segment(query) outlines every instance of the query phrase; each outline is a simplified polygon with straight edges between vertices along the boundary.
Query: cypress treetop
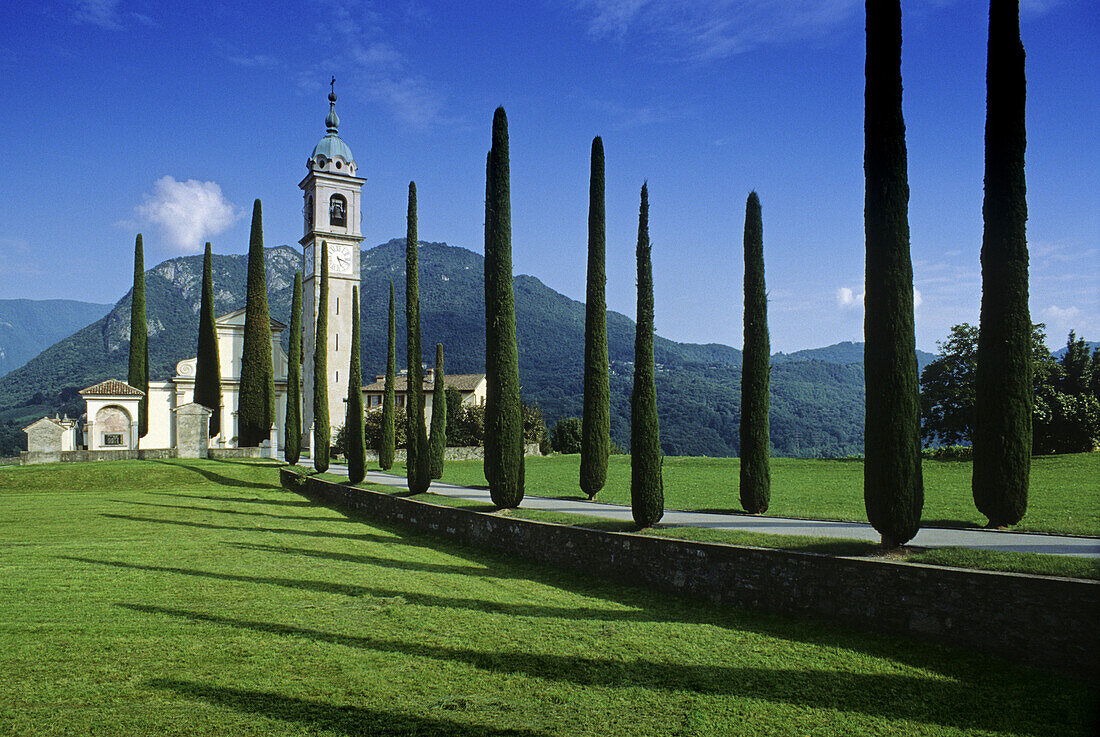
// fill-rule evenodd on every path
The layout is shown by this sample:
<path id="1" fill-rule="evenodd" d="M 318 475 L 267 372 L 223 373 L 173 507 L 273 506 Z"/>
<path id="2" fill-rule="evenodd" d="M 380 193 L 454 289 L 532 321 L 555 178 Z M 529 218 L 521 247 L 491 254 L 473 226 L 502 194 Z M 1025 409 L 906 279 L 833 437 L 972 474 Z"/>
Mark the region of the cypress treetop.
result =
<path id="1" fill-rule="evenodd" d="M 485 409 L 485 472 L 493 502 L 500 507 L 511 508 L 520 505 L 524 488 L 523 423 L 519 381 L 514 296 L 512 274 L 508 128 L 505 110 L 499 106 L 494 114 L 492 144 L 487 161 L 486 235 L 485 248 L 486 361 L 487 395 Z"/>
<path id="2" fill-rule="evenodd" d="M 219 435 L 222 407 L 219 351 L 216 332 L 213 283 L 213 269 L 211 245 L 208 241 L 205 246 L 203 277 L 201 296 L 194 396 L 195 401 L 211 410 L 209 433 L 211 437 Z"/>
<path id="3" fill-rule="evenodd" d="M 901 62 L 901 10 L 899 0 L 868 0 L 866 5 L 865 184 L 866 273 L 865 280 L 865 346 L 864 357 L 866 392 L 864 494 L 868 520 L 881 535 L 885 548 L 904 544 L 918 532 L 923 504 L 923 486 L 921 462 L 919 387 L 915 350 L 913 284 L 907 212 L 909 194 L 902 101 Z"/>
<path id="4" fill-rule="evenodd" d="M 740 477 L 739 494 L 742 507 L 749 513 L 758 514 L 766 511 L 770 502 L 769 425 L 770 344 L 767 320 L 767 301 L 765 283 L 761 205 L 757 194 L 754 190 L 747 198 L 744 237 L 744 342 L 741 389 L 740 446 Z"/>
<path id="5" fill-rule="evenodd" d="M 648 230 L 648 185 L 642 184 L 637 249 L 638 287 L 633 390 L 631 400 L 631 508 L 634 521 L 641 528 L 652 526 L 663 517 L 663 479 L 656 394 L 653 343 L 654 324 L 653 285 L 650 244 Z"/>
<path id="6" fill-rule="evenodd" d="M 591 159 L 585 330 L 584 389 L 580 475 L 580 488 L 592 499 L 605 484 L 610 446 L 610 380 L 606 316 L 604 154 L 602 140 L 598 135 L 592 142 Z"/>
<path id="7" fill-rule="evenodd" d="M 238 446 L 254 448 L 270 437 L 270 429 L 275 420 L 275 398 L 271 327 L 266 284 L 264 248 L 263 244 L 261 203 L 258 198 L 254 203 L 249 250 L 245 322 L 242 352 L 242 363 L 238 404 Z"/>
<path id="8" fill-rule="evenodd" d="M 145 393 L 139 402 L 139 437 L 144 437 L 148 432 L 148 408 L 149 374 L 148 339 L 147 326 L 142 233 L 136 235 L 135 248 L 134 279 L 132 291 L 128 383 Z"/>
<path id="9" fill-rule="evenodd" d="M 302 271 L 295 271 L 291 310 L 290 343 L 288 358 L 288 384 L 286 414 L 284 429 L 284 456 L 288 464 L 296 464 L 300 458 L 302 437 L 301 417 L 302 319 L 302 306 L 303 294 Z"/>

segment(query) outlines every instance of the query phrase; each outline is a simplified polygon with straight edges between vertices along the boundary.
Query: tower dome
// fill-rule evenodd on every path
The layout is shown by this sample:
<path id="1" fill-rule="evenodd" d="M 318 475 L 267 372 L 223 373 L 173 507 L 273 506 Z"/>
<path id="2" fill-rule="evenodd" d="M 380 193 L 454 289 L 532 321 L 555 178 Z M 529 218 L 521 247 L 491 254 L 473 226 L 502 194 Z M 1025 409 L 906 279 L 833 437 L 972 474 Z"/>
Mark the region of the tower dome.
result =
<path id="1" fill-rule="evenodd" d="M 325 119 L 326 133 L 315 147 L 307 164 L 308 168 L 312 170 L 321 170 L 342 173 L 353 174 L 357 168 L 350 148 L 337 133 L 340 121 L 335 109 L 335 104 L 337 97 L 333 91 L 328 96 L 330 107 L 329 112 Z"/>

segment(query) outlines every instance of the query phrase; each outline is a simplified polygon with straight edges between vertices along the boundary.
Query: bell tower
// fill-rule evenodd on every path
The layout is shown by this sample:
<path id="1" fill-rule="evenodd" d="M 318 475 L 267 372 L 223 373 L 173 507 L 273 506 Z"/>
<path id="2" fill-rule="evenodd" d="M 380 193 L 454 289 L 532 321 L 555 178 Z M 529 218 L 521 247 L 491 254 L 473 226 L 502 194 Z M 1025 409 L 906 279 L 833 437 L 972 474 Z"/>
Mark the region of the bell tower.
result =
<path id="1" fill-rule="evenodd" d="M 339 118 L 335 110 L 337 97 L 333 90 L 328 96 L 330 109 L 325 119 L 326 132 L 306 162 L 307 174 L 299 184 L 304 196 L 304 235 L 299 242 L 304 249 L 303 290 L 303 444 L 312 447 L 314 368 L 322 248 L 328 250 L 329 282 L 327 317 L 327 377 L 330 426 L 333 432 L 344 422 L 348 382 L 361 386 L 361 377 L 348 376 L 352 332 L 353 288 L 360 285 L 361 189 L 366 180 L 357 176 L 357 166 L 349 146 L 338 136 Z"/>

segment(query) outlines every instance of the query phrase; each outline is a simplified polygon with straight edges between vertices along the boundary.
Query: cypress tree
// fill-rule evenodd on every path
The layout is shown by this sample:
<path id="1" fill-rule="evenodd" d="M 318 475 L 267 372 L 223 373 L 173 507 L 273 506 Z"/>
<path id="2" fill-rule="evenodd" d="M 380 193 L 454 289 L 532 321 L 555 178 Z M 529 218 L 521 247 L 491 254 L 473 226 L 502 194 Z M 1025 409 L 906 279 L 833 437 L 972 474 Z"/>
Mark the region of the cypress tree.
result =
<path id="1" fill-rule="evenodd" d="M 258 198 L 254 204 L 249 248 L 245 322 L 242 352 L 242 363 L 238 407 L 238 447 L 254 447 L 270 437 L 270 429 L 275 419 L 275 399 L 271 328 L 266 285 L 264 249 L 263 244 L 261 203 Z"/>
<path id="2" fill-rule="evenodd" d="M 328 471 L 331 436 L 328 403 L 327 378 L 327 322 L 329 281 L 329 252 L 327 241 L 322 241 L 321 246 L 320 281 L 317 308 L 317 323 L 315 331 L 314 367 L 313 386 L 314 390 L 313 405 L 314 410 L 313 427 L 314 436 L 312 452 L 314 468 L 319 472 Z"/>
<path id="3" fill-rule="evenodd" d="M 387 471 L 393 466 L 396 446 L 395 408 L 396 342 L 395 296 L 392 278 L 390 282 L 389 308 L 388 355 L 383 397 L 382 436 L 378 451 L 380 470 Z"/>
<path id="4" fill-rule="evenodd" d="M 770 437 L 769 418 L 770 344 L 767 317 L 767 301 L 765 283 L 761 207 L 757 193 L 753 191 L 748 195 L 744 234 L 744 343 L 741 388 L 740 446 L 740 480 L 739 491 L 742 507 L 751 514 L 763 513 L 768 509 L 770 497 L 769 441 Z"/>
<path id="5" fill-rule="evenodd" d="M 303 294 L 302 271 L 295 271 L 291 311 L 290 338 L 290 348 L 288 358 L 288 384 L 286 414 L 284 429 L 284 456 L 288 464 L 296 464 L 300 458 L 302 437 L 301 418 L 301 384 L 302 346 L 302 304 Z"/>
<path id="6" fill-rule="evenodd" d="M 509 145 L 506 112 L 499 106 L 494 113 L 491 148 L 487 162 L 486 234 L 485 249 L 486 351 L 487 394 L 485 408 L 485 473 L 493 503 L 502 508 L 516 508 L 522 500 L 524 491 L 523 425 L 520 392 L 511 252 Z"/>
<path id="7" fill-rule="evenodd" d="M 409 189 L 406 248 L 406 280 L 407 358 L 408 365 L 407 380 L 407 470 L 408 488 L 413 494 L 426 492 L 430 485 L 427 431 L 425 427 L 421 343 L 419 309 L 418 264 L 417 205 L 415 182 L 410 182 Z"/>
<path id="8" fill-rule="evenodd" d="M 431 423 L 428 449 L 430 478 L 435 479 L 441 478 L 443 474 L 444 458 L 446 443 L 447 406 L 444 379 L 443 346 L 440 342 L 436 347 L 436 359 L 433 390 L 433 411 Z"/>
<path id="9" fill-rule="evenodd" d="M 900 0 L 866 0 L 865 187 L 866 274 L 865 279 L 865 371 L 866 395 L 864 496 L 868 520 L 881 535 L 884 547 L 895 547 L 911 539 L 918 531 L 923 503 L 923 485 L 921 463 L 919 388 L 915 349 L 912 267 L 909 250 L 907 162 L 902 108 Z"/>
<path id="10" fill-rule="evenodd" d="M 194 401 L 210 409 L 212 413 L 210 421 L 209 434 L 212 437 L 219 435 L 222 404 L 221 397 L 220 366 L 214 310 L 213 271 L 211 245 L 208 241 L 205 247 L 203 277 L 201 296 L 196 369 L 195 376 Z"/>
<path id="11" fill-rule="evenodd" d="M 664 511 L 662 465 L 656 397 L 653 337 L 654 327 L 653 286 L 650 244 L 648 230 L 648 196 L 647 185 L 643 184 L 641 192 L 637 249 L 637 314 L 634 363 L 634 380 L 631 401 L 631 507 L 633 519 L 639 527 L 650 527 L 661 519 Z"/>
<path id="12" fill-rule="evenodd" d="M 598 136 L 593 139 L 591 152 L 590 197 L 588 232 L 588 256 L 586 302 L 584 388 L 580 477 L 580 486 L 590 499 L 595 497 L 606 481 L 608 458 L 610 451 L 610 395 L 606 316 L 604 157 L 602 139 Z"/>
<path id="13" fill-rule="evenodd" d="M 143 244 L 142 233 L 136 236 L 135 248 L 134 279 L 132 292 L 128 378 L 127 383 L 145 393 L 139 402 L 139 438 L 148 434 L 148 413 L 149 369 L 145 287 L 143 259 Z"/>
<path id="14" fill-rule="evenodd" d="M 1025 171 L 1025 99 L 1026 95 L 1025 56 L 1020 37 L 1018 0 L 992 0 L 990 10 L 987 68 L 987 116 L 985 132 L 984 229 L 981 256 L 983 283 L 975 381 L 975 412 L 972 490 L 976 506 L 993 527 L 1017 524 L 1025 514 L 1029 483 L 1033 402 L 1031 322 L 1028 299 L 1028 253 L 1025 230 L 1027 215 Z"/>
<path id="15" fill-rule="evenodd" d="M 349 482 L 356 485 L 365 478 L 364 414 L 361 381 L 360 330 L 360 308 L 358 287 L 353 287 L 352 313 L 352 341 L 350 347 L 350 362 L 348 376 L 348 392 L 346 404 L 345 431 L 345 443 L 348 466 Z"/>

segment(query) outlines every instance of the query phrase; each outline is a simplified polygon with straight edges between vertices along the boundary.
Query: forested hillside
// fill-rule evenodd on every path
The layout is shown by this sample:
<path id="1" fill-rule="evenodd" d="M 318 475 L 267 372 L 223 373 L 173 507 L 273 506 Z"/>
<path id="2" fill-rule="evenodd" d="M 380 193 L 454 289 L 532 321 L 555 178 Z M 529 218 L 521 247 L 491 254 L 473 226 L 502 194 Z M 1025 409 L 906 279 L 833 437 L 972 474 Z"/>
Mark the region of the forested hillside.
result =
<path id="1" fill-rule="evenodd" d="M 862 345 L 845 344 L 776 358 L 772 382 L 772 442 L 776 454 L 806 456 L 855 454 L 862 449 L 863 380 L 860 360 Z M 721 344 L 683 344 L 657 337 L 655 347 L 662 447 L 669 455 L 729 455 L 736 454 L 741 351 Z M 519 275 L 515 279 L 521 381 L 526 402 L 539 402 L 548 423 L 581 412 L 584 305 L 557 293 L 532 276 Z M 0 418 L 14 422 L 72 400 L 72 391 L 110 377 L 125 377 L 127 368 L 130 298 L 128 293 L 100 320 L 57 343 L 19 369 L 0 378 Z M 468 250 L 437 243 L 423 243 L 420 250 L 420 290 L 424 345 L 443 342 L 448 373 L 483 372 L 484 350 L 483 257 Z M 194 255 L 163 262 L 146 272 L 151 380 L 169 379 L 178 361 L 195 355 L 202 258 Z M 398 305 L 404 300 L 404 240 L 398 239 L 361 253 L 363 374 L 367 380 L 384 371 L 389 281 L 393 279 Z M 621 447 L 628 444 L 634 322 L 617 312 L 607 313 L 612 397 L 612 436 Z M 272 316 L 288 323 L 293 274 L 302 261 L 298 249 L 282 246 L 267 250 L 267 280 Z M 246 256 L 214 256 L 217 313 L 239 309 L 244 305 Z M 404 363 L 404 341 L 398 340 L 398 365 Z M 405 332 L 403 311 L 398 311 L 398 334 Z M 816 360 L 836 355 L 837 361 Z"/>

